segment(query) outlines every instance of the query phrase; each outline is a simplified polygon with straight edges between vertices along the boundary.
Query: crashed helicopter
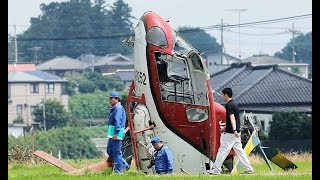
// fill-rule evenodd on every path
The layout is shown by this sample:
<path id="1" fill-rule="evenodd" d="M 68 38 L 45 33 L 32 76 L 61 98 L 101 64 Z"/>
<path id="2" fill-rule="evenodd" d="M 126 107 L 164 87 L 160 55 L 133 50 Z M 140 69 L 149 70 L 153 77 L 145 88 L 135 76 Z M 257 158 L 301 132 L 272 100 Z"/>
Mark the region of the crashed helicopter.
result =
<path id="1" fill-rule="evenodd" d="M 123 154 L 129 164 L 133 161 L 137 169 L 147 174 L 154 174 L 155 170 L 152 166 L 152 154 L 154 149 L 149 140 L 155 136 L 160 137 L 171 150 L 174 158 L 174 173 L 183 173 L 190 174 L 197 173 L 208 174 L 207 170 L 211 169 L 220 144 L 220 126 L 225 125 L 226 117 L 225 107 L 214 101 L 213 93 L 217 93 L 212 90 L 209 80 L 210 78 L 205 59 L 201 55 L 192 45 L 170 26 L 169 22 L 154 12 L 148 11 L 143 14 L 134 29 L 134 35 L 127 38 L 123 42 L 134 49 L 134 67 L 135 75 L 128 94 L 126 105 L 128 124 L 126 136 L 123 142 Z M 242 128 L 242 138 L 245 151 L 248 156 L 255 147 L 262 156 L 271 170 L 272 170 L 269 160 L 284 169 L 296 168 L 298 167 L 272 148 L 262 147 L 258 135 L 261 130 L 261 125 L 256 117 L 244 114 L 244 124 Z M 65 163 L 41 151 L 35 151 L 36 155 L 69 172 L 75 174 L 82 173 L 86 170 L 98 171 L 107 167 L 111 167 L 113 163 L 111 159 L 79 170 L 71 167 Z M 232 173 L 237 173 L 242 166 L 234 160 L 235 153 L 232 149 L 224 163 L 225 168 Z"/>

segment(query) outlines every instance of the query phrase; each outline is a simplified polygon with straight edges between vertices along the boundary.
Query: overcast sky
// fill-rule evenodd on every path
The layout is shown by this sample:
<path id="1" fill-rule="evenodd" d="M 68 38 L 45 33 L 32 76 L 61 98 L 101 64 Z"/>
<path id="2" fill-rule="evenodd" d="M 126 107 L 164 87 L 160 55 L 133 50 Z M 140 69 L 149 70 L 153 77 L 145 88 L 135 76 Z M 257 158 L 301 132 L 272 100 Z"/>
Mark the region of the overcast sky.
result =
<path id="1" fill-rule="evenodd" d="M 222 0 L 222 1 L 208 0 L 124 0 L 132 9 L 132 15 L 138 18 L 146 11 L 151 10 L 156 12 L 170 21 L 171 25 L 175 28 L 182 26 L 194 26 L 203 27 L 220 24 L 221 19 L 228 24 L 239 24 L 239 13 L 232 11 L 225 11 L 235 9 L 246 9 L 246 11 L 241 13 L 240 18 L 240 22 L 242 23 L 273 19 L 308 14 L 312 13 L 312 0 Z M 240 29 L 240 43 L 242 59 L 253 55 L 254 54 L 265 53 L 272 55 L 285 46 L 292 36 L 290 33 L 282 33 L 291 28 L 294 21 L 295 29 L 304 33 L 312 31 L 312 17 L 302 19 L 277 23 L 244 27 Z M 48 4 L 54 0 L 8 0 L 8 24 L 11 25 L 15 24 L 22 25 L 17 27 L 18 34 L 30 26 L 30 18 L 38 16 L 41 12 L 39 7 L 41 3 Z M 239 41 L 238 28 L 232 28 L 224 32 L 224 43 L 226 52 L 236 57 L 239 55 Z M 220 44 L 220 31 L 215 30 L 206 31 L 216 38 Z M 13 26 L 8 26 L 9 33 L 13 33 Z M 111 5 L 115 0 L 107 1 Z M 66 0 L 55 0 L 61 2 Z M 137 21 L 133 21 L 135 26 Z"/>

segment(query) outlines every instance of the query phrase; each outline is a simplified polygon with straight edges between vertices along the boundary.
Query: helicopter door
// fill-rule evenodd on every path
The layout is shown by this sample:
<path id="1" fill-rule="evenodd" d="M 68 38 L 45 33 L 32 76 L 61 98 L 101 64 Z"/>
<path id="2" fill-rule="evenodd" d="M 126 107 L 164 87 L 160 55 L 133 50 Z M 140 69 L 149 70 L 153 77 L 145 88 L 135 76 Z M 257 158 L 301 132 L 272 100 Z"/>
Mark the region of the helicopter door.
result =
<path id="1" fill-rule="evenodd" d="M 180 103 L 194 104 L 193 96 L 191 90 L 191 86 L 186 59 L 179 57 L 159 53 L 155 53 L 157 62 L 157 66 L 159 78 L 161 92 L 162 100 L 165 101 Z"/>

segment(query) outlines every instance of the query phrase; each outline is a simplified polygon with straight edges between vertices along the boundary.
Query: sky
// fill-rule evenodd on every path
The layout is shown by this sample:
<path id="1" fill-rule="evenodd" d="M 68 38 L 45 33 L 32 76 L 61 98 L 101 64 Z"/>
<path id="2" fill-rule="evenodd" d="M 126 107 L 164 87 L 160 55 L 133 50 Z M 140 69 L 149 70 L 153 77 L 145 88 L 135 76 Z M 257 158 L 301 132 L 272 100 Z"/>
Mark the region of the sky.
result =
<path id="1" fill-rule="evenodd" d="M 176 29 L 181 26 L 204 27 L 221 24 L 221 18 L 225 24 L 239 24 L 239 13 L 232 10 L 243 9 L 247 10 L 240 13 L 240 23 L 244 23 L 282 18 L 307 14 L 312 14 L 312 0 L 225 0 L 221 1 L 211 0 L 153 0 L 124 0 L 132 9 L 132 15 L 138 19 L 145 11 L 154 11 L 164 18 L 169 20 L 172 27 Z M 240 44 L 239 41 L 239 28 L 234 28 L 226 29 L 223 34 L 223 40 L 225 48 L 225 52 L 238 58 L 240 53 L 242 59 L 258 54 L 267 54 L 271 55 L 280 50 L 292 39 L 292 34 L 287 31 L 292 28 L 294 22 L 295 30 L 305 33 L 312 31 L 312 17 L 307 18 L 270 24 L 258 25 L 240 28 Z M 30 26 L 30 17 L 36 17 L 41 14 L 40 3 L 50 4 L 53 0 L 8 0 L 8 33 L 13 34 L 13 24 L 17 25 L 17 33 L 21 33 Z M 219 45 L 221 41 L 221 35 L 220 30 L 211 30 L 205 31 L 216 38 Z M 116 0 L 107 0 L 107 4 L 111 4 Z M 59 2 L 67 0 L 54 0 Z M 133 20 L 135 26 L 137 21 Z"/>

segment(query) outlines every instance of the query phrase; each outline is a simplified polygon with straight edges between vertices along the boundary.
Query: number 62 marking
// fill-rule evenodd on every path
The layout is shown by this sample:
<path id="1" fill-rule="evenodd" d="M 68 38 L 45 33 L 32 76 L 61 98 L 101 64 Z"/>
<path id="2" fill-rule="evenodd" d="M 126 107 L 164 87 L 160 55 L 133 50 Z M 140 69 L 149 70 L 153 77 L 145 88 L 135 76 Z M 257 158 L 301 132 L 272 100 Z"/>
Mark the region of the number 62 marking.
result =
<path id="1" fill-rule="evenodd" d="M 138 82 L 139 83 L 145 85 L 146 85 L 146 77 L 145 73 L 141 72 L 137 70 L 136 70 L 135 74 L 135 78 Z"/>

